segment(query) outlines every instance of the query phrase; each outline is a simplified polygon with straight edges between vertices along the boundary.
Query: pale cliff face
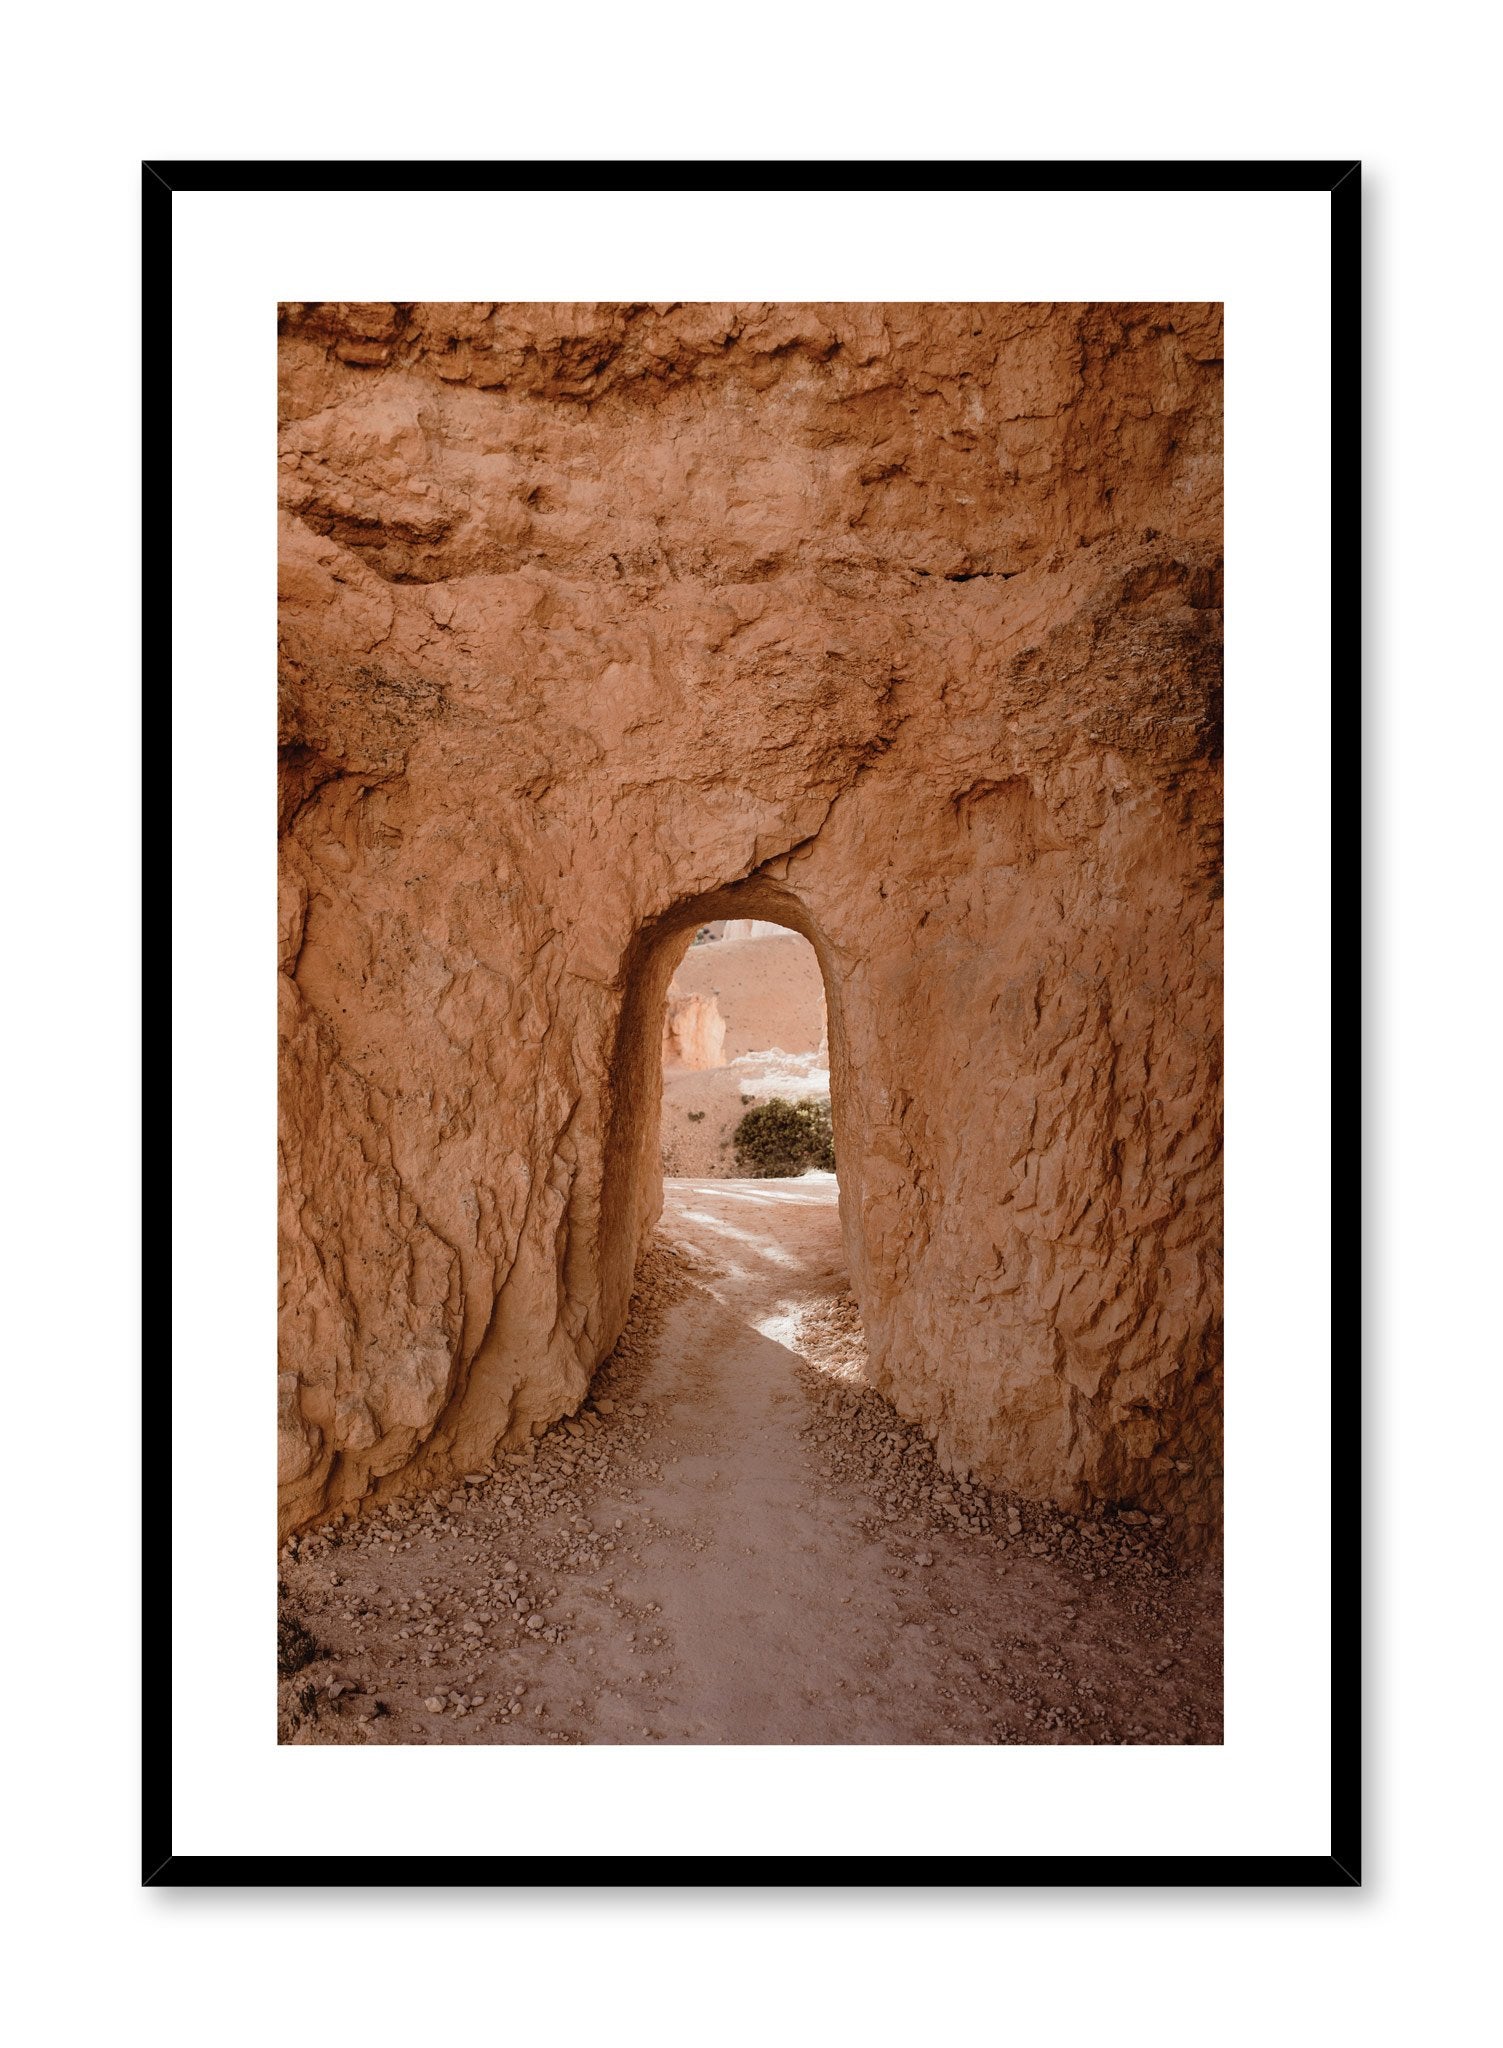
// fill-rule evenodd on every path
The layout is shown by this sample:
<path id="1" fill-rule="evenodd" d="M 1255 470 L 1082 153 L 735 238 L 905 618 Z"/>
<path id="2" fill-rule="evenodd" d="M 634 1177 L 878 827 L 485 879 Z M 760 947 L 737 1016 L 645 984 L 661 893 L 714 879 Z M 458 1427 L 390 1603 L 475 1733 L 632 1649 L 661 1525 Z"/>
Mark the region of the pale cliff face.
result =
<path id="1" fill-rule="evenodd" d="M 667 981 L 694 925 L 769 918 L 811 938 L 825 977 L 846 1241 L 879 1384 L 952 1460 L 1040 1496 L 1108 1495 L 1173 1512 L 1194 1540 L 1219 1514 L 1220 346 L 1217 308 L 986 307 L 291 307 L 282 327 L 282 1522 L 289 1527 L 422 1466 L 459 1467 L 573 1407 L 621 1325 L 635 1252 L 656 1211 L 657 1119 Z"/>
<path id="2" fill-rule="evenodd" d="M 663 1054 L 665 1065 L 676 1065 L 695 1072 L 725 1066 L 726 1022 L 715 996 L 676 992 L 670 989 L 665 1009 Z"/>

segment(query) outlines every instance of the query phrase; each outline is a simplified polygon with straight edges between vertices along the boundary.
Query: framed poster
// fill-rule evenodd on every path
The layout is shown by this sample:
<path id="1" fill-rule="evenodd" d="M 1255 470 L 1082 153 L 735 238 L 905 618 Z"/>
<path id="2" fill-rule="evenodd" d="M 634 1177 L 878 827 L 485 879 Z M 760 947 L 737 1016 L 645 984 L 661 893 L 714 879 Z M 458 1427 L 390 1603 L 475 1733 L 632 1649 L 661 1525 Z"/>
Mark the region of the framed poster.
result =
<path id="1" fill-rule="evenodd" d="M 1353 164 L 295 164 L 151 162 L 142 167 L 146 307 L 172 306 L 172 358 L 147 350 L 148 527 L 171 531 L 171 575 L 146 579 L 146 647 L 173 649 L 177 1329 L 219 1328 L 213 1360 L 179 1341 L 171 1381 L 148 1390 L 148 1514 L 171 1512 L 172 1595 L 147 1607 L 173 1710 L 147 1714 L 143 1879 L 148 1884 L 642 1883 L 1357 1884 L 1358 1649 L 1333 1623 L 1333 1587 L 1355 1575 L 1357 1363 L 1331 1354 L 1329 1017 L 1331 765 L 1333 671 L 1357 660 L 1355 526 L 1360 168 Z M 1299 470 L 1299 575 L 1267 512 Z M 1300 1260 L 1288 1260 L 1288 1129 L 1301 1132 Z M 198 520 L 193 478 L 212 449 L 224 516 Z M 310 1816 L 356 1776 L 335 1847 Z M 207 1662 L 227 1680 L 211 1723 L 194 1684 Z M 275 940 L 278 1014 L 258 1000 Z"/>

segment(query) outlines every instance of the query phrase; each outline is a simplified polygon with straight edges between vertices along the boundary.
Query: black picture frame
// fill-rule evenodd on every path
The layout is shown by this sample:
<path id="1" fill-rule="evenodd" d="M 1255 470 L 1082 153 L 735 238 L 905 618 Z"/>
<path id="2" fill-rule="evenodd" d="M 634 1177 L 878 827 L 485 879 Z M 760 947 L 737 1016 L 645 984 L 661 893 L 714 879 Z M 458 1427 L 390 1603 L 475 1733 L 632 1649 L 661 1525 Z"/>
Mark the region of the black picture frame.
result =
<path id="1" fill-rule="evenodd" d="M 1358 547 L 1361 459 L 1361 164 L 1353 161 L 1035 162 L 496 162 L 192 161 L 155 159 L 141 163 L 143 323 L 143 531 L 171 529 L 173 367 L 161 346 L 160 309 L 172 300 L 173 199 L 176 193 L 601 190 L 911 190 L 933 187 L 981 192 L 1328 193 L 1330 197 L 1332 568 L 1332 694 L 1350 708 L 1360 704 L 1361 619 Z M 171 1711 L 149 1674 L 171 1669 L 171 1599 L 159 1585 L 143 1601 L 146 1698 L 142 1764 L 142 1886 L 665 1886 L 1356 1887 L 1361 1883 L 1362 1789 L 1361 1643 L 1355 1598 L 1331 1644 L 1330 1851 L 1329 1855 L 1016 1856 L 668 1856 L 664 1857 L 176 1854 L 173 1849 Z M 1332 1458 L 1330 1540 L 1334 1587 L 1361 1585 L 1360 1360 L 1334 1340 L 1330 1356 L 1343 1429 Z M 144 1379 L 143 1555 L 171 1556 L 171 1375 L 155 1374 Z M 143 673 L 154 674 L 173 638 L 170 550 L 153 551 L 142 591 Z M 1357 1082 L 1353 1077 L 1337 1091 L 1337 1126 L 1357 1134 Z"/>

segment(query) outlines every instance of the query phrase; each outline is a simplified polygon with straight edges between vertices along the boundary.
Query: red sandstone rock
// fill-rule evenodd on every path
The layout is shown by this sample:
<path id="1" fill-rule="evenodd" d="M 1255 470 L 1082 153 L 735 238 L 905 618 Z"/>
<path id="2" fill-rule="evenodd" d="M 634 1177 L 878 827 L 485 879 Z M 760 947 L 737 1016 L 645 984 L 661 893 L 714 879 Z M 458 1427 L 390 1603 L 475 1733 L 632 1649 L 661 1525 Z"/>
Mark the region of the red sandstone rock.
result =
<path id="1" fill-rule="evenodd" d="M 622 1325 L 634 1262 L 658 1205 L 656 1120 L 666 987 L 693 927 L 718 918 L 783 921 L 812 940 L 826 978 L 845 1237 L 877 1385 L 930 1432 L 943 1459 L 1033 1497 L 1135 1501 L 1200 1536 L 1218 1525 L 1220 1448 L 1220 319 L 1210 306 L 296 306 L 284 308 L 281 352 L 282 1524 L 290 1528 L 427 1464 L 457 1474 L 574 1407 Z"/>

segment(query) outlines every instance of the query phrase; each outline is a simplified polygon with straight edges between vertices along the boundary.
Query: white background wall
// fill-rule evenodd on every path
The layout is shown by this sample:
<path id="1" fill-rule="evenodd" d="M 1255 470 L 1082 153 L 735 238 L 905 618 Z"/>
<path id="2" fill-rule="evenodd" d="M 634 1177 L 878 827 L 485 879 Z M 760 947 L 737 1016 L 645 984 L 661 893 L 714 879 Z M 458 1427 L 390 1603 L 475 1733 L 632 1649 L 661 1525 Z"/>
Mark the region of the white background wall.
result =
<path id="1" fill-rule="evenodd" d="M 1496 174 L 1484 147 L 1493 109 L 1470 10 L 1439 4 L 1399 37 L 1356 6 L 1049 10 L 841 11 L 770 2 L 752 14 L 669 0 L 656 9 L 466 10 L 164 7 L 25 17 L 7 41 L 17 98 L 8 135 L 7 818 L 11 840 L 8 968 L 8 1638 L 19 1668 L 5 1701 L 12 1794 L 4 1869 L 24 2039 L 273 2042 L 295 2037 L 881 2041 L 1103 2034 L 1115 2042 L 1469 2038 L 1482 2006 L 1495 1654 L 1490 1449 L 1496 1438 L 1496 761 Z M 1366 1306 L 1369 1350 L 1371 1773 L 1367 1888 L 1361 1893 L 590 1896 L 148 1893 L 137 1890 L 135 976 L 137 160 L 143 156 L 447 155 L 460 143 L 500 156 L 1365 156 L 1369 238 L 1368 732 L 1340 758 L 1369 772 L 1369 1043 L 1378 1188 L 1367 1301 L 1338 1304 L 1349 1331 Z M 319 1801 L 307 1809 L 308 1847 L 340 1847 L 341 1813 Z M 1290 578 L 1299 578 L 1300 452 L 1289 449 Z M 204 423 L 202 496 L 187 516 L 215 520 L 212 423 Z M 977 202 L 976 235 L 1006 239 L 1007 219 Z M 165 738 L 159 674 L 151 672 L 150 745 Z M 1298 1248 L 1299 1160 L 1290 1158 L 1290 1257 Z M 200 1673 L 203 1713 L 217 1713 L 221 1674 Z M 1300 1512 L 1270 1473 L 1268 1516 Z M 151 936 L 159 942 L 162 876 L 151 877 Z"/>

